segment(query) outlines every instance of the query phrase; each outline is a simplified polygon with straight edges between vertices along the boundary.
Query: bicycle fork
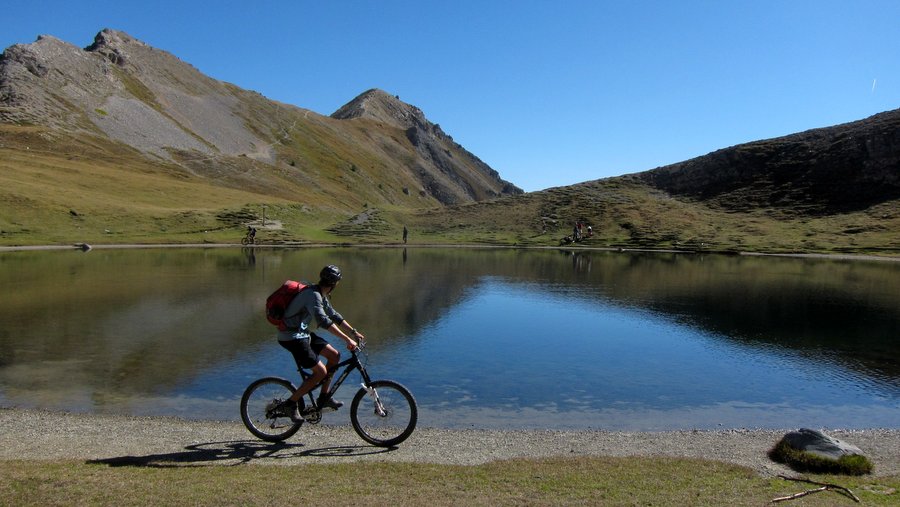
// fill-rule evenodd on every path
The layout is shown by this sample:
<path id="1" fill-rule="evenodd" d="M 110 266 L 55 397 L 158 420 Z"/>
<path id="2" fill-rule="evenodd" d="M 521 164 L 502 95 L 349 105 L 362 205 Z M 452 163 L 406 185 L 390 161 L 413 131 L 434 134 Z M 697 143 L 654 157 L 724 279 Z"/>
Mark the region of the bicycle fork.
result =
<path id="1" fill-rule="evenodd" d="M 386 417 L 387 413 L 379 397 L 377 392 L 374 387 L 366 385 L 366 383 L 362 383 L 361 385 L 367 392 L 370 397 L 373 401 L 375 407 L 374 412 L 376 416 L 382 417 Z"/>

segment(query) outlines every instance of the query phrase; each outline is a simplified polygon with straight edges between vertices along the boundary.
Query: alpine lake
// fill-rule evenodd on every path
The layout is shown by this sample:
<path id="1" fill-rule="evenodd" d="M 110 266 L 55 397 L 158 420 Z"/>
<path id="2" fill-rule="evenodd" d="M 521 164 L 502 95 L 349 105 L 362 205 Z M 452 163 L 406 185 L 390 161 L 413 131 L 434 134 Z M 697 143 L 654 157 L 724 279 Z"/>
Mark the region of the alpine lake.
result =
<path id="1" fill-rule="evenodd" d="M 239 420 L 238 407 L 243 388 L 259 377 L 273 375 L 299 379 L 291 356 L 276 343 L 275 330 L 264 318 L 264 299 L 287 278 L 315 282 L 322 265 L 337 264 L 345 275 L 332 297 L 334 307 L 367 336 L 366 359 L 371 377 L 397 380 L 411 389 L 419 404 L 419 425 L 451 428 L 656 430 L 738 428 L 900 428 L 900 262 L 698 254 L 475 248 L 224 248 L 219 247 L 17 251 L 0 253 L 0 406 L 110 414 L 174 416 L 191 419 Z M 336 396 L 347 404 L 359 386 L 359 374 L 352 374 Z M 350 424 L 346 409 L 326 416 L 323 424 Z M 348 357 L 340 339 L 331 341 Z"/>

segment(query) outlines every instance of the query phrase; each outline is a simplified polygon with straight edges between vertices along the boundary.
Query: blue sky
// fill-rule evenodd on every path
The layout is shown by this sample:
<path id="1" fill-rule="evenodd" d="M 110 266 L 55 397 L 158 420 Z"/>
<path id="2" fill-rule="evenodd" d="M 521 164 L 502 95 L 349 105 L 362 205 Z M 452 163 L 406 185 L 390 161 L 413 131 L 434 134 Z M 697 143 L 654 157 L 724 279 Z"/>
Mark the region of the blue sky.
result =
<path id="1" fill-rule="evenodd" d="M 699 156 L 732 145 L 852 121 L 900 106 L 900 0 L 666 1 L 409 0 L 284 1 L 83 1 L 0 0 L 4 13 L 0 47 L 33 42 L 39 34 L 49 34 L 83 48 L 104 28 L 122 30 L 152 46 L 168 51 L 211 77 L 326 115 L 370 88 L 381 88 L 422 109 L 428 118 L 507 179 L 529 191 L 637 172 Z"/>

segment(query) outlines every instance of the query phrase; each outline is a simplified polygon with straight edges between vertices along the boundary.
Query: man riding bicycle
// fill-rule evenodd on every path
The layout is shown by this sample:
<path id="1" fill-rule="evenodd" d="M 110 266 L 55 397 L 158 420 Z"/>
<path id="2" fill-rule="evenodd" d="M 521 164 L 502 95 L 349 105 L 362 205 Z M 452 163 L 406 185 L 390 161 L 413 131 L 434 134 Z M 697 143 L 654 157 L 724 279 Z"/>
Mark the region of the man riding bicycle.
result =
<path id="1" fill-rule="evenodd" d="M 319 408 L 336 410 L 344 404 L 332 399 L 327 395 L 331 382 L 331 378 L 340 360 L 340 353 L 323 338 L 308 330 L 313 317 L 319 327 L 346 341 L 348 350 L 352 351 L 357 348 L 357 342 L 353 339 L 363 340 L 364 336 L 360 333 L 332 307 L 328 298 L 342 278 L 340 268 L 330 264 L 321 270 L 318 284 L 309 286 L 300 291 L 286 308 L 284 322 L 287 330 L 278 332 L 278 343 L 290 352 L 299 368 L 311 369 L 312 373 L 280 408 L 295 422 L 301 421 L 304 407 L 303 397 L 322 381 L 322 385 L 317 403 Z M 321 354 L 327 361 L 327 367 L 318 359 Z"/>

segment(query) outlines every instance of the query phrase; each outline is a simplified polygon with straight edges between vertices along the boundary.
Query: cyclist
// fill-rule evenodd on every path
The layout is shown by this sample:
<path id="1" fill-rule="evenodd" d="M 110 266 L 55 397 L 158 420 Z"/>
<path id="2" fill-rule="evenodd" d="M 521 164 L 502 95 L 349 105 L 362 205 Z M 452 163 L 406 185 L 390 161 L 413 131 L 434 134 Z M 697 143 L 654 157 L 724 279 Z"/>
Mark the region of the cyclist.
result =
<path id="1" fill-rule="evenodd" d="M 291 353 L 298 367 L 312 370 L 312 376 L 305 380 L 289 399 L 282 404 L 283 413 L 289 415 L 294 422 L 300 422 L 304 408 L 303 397 L 322 381 L 322 385 L 317 405 L 322 409 L 338 410 L 344 403 L 332 399 L 327 394 L 333 373 L 340 361 L 340 353 L 323 338 L 310 331 L 309 326 L 314 318 L 319 328 L 324 329 L 345 341 L 348 349 L 352 351 L 357 348 L 357 340 L 364 340 L 364 336 L 360 333 L 332 307 L 328 297 L 334 290 L 342 278 L 341 270 L 336 265 L 328 265 L 321 270 L 318 283 L 304 288 L 291 302 L 286 308 L 284 321 L 288 331 L 279 331 L 278 338 L 279 344 Z M 321 354 L 327 361 L 327 367 L 318 359 Z"/>

